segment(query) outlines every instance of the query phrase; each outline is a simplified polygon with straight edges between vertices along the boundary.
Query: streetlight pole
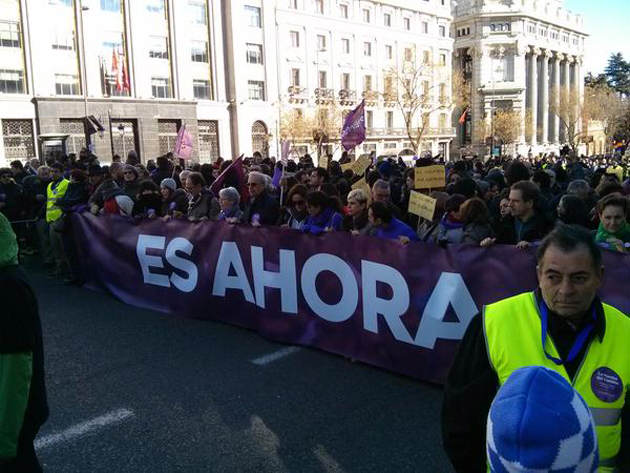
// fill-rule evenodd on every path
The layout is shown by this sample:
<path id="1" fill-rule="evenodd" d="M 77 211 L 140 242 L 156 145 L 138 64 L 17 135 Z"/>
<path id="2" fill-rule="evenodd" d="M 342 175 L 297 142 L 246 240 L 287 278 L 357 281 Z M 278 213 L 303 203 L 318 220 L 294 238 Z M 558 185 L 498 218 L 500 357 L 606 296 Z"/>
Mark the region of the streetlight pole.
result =
<path id="1" fill-rule="evenodd" d="M 89 7 L 84 7 L 82 4 L 82 0 L 77 0 L 78 4 L 79 19 L 80 25 L 81 51 L 81 59 L 83 83 L 84 113 L 85 118 L 84 119 L 86 146 L 92 152 L 91 136 L 88 125 L 88 103 L 87 80 L 86 55 L 85 48 L 85 33 L 83 19 L 83 11 L 89 10 Z"/>

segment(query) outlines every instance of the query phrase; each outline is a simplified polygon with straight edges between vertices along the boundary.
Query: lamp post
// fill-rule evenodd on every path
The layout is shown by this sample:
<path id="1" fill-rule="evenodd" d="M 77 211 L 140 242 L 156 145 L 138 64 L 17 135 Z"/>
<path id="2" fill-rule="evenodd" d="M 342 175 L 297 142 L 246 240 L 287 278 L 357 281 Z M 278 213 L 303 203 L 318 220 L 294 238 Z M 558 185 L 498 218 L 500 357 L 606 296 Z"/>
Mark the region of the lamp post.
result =
<path id="1" fill-rule="evenodd" d="M 495 73 L 504 71 L 500 64 L 495 69 L 494 62 L 494 58 L 501 60 L 503 59 L 505 51 L 503 47 L 501 47 L 495 50 L 495 54 L 491 57 L 491 84 L 492 88 L 491 111 L 491 159 L 494 155 L 494 142 L 495 144 L 494 128 L 495 122 L 494 124 L 495 101 L 496 97 L 495 80 Z"/>
<path id="2" fill-rule="evenodd" d="M 81 60 L 83 83 L 84 115 L 84 123 L 86 147 L 91 151 L 93 147 L 91 143 L 91 134 L 89 133 L 88 116 L 88 103 L 87 80 L 86 55 L 85 48 L 85 33 L 83 19 L 83 11 L 88 11 L 90 8 L 82 5 L 82 0 L 77 0 L 80 26 L 81 50 Z"/>

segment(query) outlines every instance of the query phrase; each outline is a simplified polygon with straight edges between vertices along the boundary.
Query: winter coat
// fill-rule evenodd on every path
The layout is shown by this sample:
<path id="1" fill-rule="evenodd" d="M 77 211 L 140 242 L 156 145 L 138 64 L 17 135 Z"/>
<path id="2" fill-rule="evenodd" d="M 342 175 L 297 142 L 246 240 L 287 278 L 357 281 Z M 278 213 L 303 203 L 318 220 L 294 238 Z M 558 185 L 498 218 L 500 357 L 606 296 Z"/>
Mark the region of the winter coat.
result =
<path id="1" fill-rule="evenodd" d="M 342 229 L 343 217 L 332 208 L 325 208 L 320 214 L 308 217 L 305 223 L 302 227 L 301 231 L 305 233 L 310 233 L 316 235 L 322 234 L 330 228 L 335 231 L 338 231 Z"/>
<path id="2" fill-rule="evenodd" d="M 512 216 L 505 216 L 495 228 L 497 239 L 496 243 L 502 244 L 515 245 L 521 241 L 534 242 L 543 239 L 552 228 L 553 224 L 547 218 L 543 213 L 536 212 L 532 218 L 523 224 Z"/>
<path id="3" fill-rule="evenodd" d="M 307 212 L 302 215 L 297 215 L 292 208 L 288 208 L 284 210 L 280 220 L 280 225 L 287 225 L 291 229 L 297 230 L 301 230 L 303 225 L 305 224 L 308 217 Z"/>
<path id="4" fill-rule="evenodd" d="M 397 239 L 401 236 L 408 237 L 412 241 L 419 241 L 419 238 L 413 229 L 397 218 L 392 218 L 391 222 L 386 226 L 374 227 L 371 235 L 382 239 Z"/>
<path id="5" fill-rule="evenodd" d="M 438 243 L 442 243 L 455 244 L 462 243 L 464 236 L 464 225 L 460 222 L 453 221 L 448 218 L 448 214 L 445 214 L 440 222 L 439 227 L 437 239 Z"/>
<path id="6" fill-rule="evenodd" d="M 347 215 L 344 219 L 344 230 L 349 231 L 358 231 L 362 235 L 368 235 L 372 227 L 369 222 L 368 215 L 368 210 L 366 209 L 355 217 Z"/>
<path id="7" fill-rule="evenodd" d="M 194 221 L 199 220 L 205 217 L 210 220 L 217 220 L 220 210 L 219 204 L 212 192 L 204 190 L 194 198 L 189 198 L 187 213 L 188 219 Z"/>
<path id="8" fill-rule="evenodd" d="M 273 198 L 269 193 L 265 191 L 249 203 L 244 212 L 243 221 L 246 223 L 251 223 L 255 215 L 261 225 L 274 225 L 277 223 L 280 213 L 280 207 L 278 201 Z"/>
<path id="9" fill-rule="evenodd" d="M 140 195 L 139 198 L 135 204 L 133 210 L 133 216 L 148 217 L 151 211 L 157 216 L 162 216 L 162 200 L 160 195 L 157 191 L 156 193 Z"/>
<path id="10" fill-rule="evenodd" d="M 111 178 L 106 178 L 95 190 L 88 200 L 88 206 L 96 205 L 100 208 L 102 208 L 106 199 L 110 197 L 115 189 L 120 189 L 116 181 Z"/>
<path id="11" fill-rule="evenodd" d="M 471 222 L 464 226 L 462 243 L 466 243 L 479 245 L 485 238 L 490 238 L 494 237 L 494 231 L 489 223 L 483 223 Z"/>
<path id="12" fill-rule="evenodd" d="M 69 182 L 66 193 L 59 199 L 57 201 L 57 206 L 61 208 L 65 213 L 72 211 L 73 207 L 87 203 L 89 196 L 86 182 Z"/>
<path id="13" fill-rule="evenodd" d="M 243 216 L 243 212 L 239 207 L 237 204 L 234 204 L 232 208 L 226 212 L 225 211 L 221 210 L 218 216 L 218 221 L 224 221 L 229 218 L 234 218 L 238 220 L 240 222 Z"/>
<path id="14" fill-rule="evenodd" d="M 180 212 L 185 215 L 188 210 L 188 196 L 184 190 L 180 188 L 175 190 L 175 192 L 166 200 L 162 200 L 161 215 L 165 216 L 166 215 L 173 216 L 174 212 Z"/>

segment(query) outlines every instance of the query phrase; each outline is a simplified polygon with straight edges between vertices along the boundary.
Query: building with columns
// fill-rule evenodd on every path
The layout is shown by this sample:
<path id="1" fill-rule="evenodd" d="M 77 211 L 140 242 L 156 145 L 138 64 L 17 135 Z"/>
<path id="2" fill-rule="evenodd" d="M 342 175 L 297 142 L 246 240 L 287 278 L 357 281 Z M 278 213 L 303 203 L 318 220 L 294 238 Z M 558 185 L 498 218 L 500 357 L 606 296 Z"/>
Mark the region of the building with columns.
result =
<path id="1" fill-rule="evenodd" d="M 492 136 L 492 119 L 497 109 L 510 109 L 520 114 L 522 123 L 516 143 L 507 151 L 522 154 L 557 151 L 567 142 L 567 128 L 554 110 L 558 110 L 561 96 L 571 94 L 579 98 L 583 97 L 584 73 L 582 65 L 586 36 L 582 17 L 564 9 L 564 0 L 519 0 L 508 2 L 497 0 L 460 0 L 454 8 L 454 20 L 451 32 L 455 38 L 454 55 L 454 70 L 462 72 L 470 89 L 470 107 L 463 123 L 455 122 L 458 130 L 457 146 L 486 154 L 489 150 L 487 139 Z M 454 114 L 455 120 L 464 112 L 460 110 Z"/>

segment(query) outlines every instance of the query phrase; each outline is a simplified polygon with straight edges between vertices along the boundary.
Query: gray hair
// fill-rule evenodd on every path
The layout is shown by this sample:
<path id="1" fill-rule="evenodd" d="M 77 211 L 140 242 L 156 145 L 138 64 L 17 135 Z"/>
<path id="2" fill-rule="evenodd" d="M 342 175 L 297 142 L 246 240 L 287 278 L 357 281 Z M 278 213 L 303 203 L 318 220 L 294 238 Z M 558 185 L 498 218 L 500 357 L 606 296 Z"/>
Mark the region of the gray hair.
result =
<path id="1" fill-rule="evenodd" d="M 250 178 L 255 178 L 256 183 L 267 185 L 266 177 L 263 173 L 256 171 L 250 171 L 248 176 L 248 180 Z"/>
<path id="2" fill-rule="evenodd" d="M 376 180 L 372 187 L 372 190 L 381 189 L 389 191 L 391 190 L 389 182 L 382 179 L 377 179 L 379 180 Z"/>
<path id="3" fill-rule="evenodd" d="M 587 195 L 591 191 L 591 187 L 587 181 L 582 179 L 578 179 L 570 182 L 567 188 L 567 193 L 570 194 Z"/>
<path id="4" fill-rule="evenodd" d="M 228 188 L 224 188 L 219 191 L 219 196 L 221 199 L 225 199 L 230 201 L 238 205 L 240 201 L 240 195 L 238 191 L 233 187 L 226 187 Z"/>
<path id="5" fill-rule="evenodd" d="M 189 170 L 182 170 L 179 174 L 179 178 L 182 185 L 185 185 L 185 182 L 188 176 L 190 175 L 191 171 Z"/>
<path id="6" fill-rule="evenodd" d="M 367 195 L 366 194 L 363 189 L 354 189 L 348 194 L 347 199 L 348 201 L 353 200 L 355 200 L 360 203 L 367 203 L 368 199 Z"/>

